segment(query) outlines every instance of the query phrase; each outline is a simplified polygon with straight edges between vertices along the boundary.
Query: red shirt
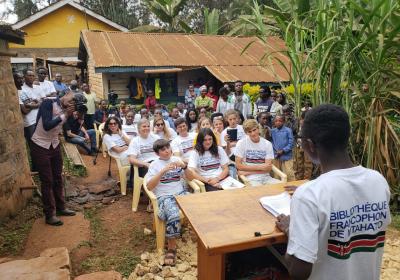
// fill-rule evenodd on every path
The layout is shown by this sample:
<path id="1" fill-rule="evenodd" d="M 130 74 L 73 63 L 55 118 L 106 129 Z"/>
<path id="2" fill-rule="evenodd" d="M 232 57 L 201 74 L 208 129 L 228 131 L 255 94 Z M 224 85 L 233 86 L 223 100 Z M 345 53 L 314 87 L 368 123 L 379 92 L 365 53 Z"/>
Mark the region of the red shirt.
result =
<path id="1" fill-rule="evenodd" d="M 213 108 L 215 112 L 217 105 L 219 98 L 218 96 L 213 93 L 208 92 L 206 95 L 208 97 L 212 99 L 213 101 Z"/>
<path id="2" fill-rule="evenodd" d="M 149 110 L 154 107 L 155 107 L 156 103 L 156 99 L 155 96 L 148 96 L 145 100 L 145 105 L 148 110 Z"/>

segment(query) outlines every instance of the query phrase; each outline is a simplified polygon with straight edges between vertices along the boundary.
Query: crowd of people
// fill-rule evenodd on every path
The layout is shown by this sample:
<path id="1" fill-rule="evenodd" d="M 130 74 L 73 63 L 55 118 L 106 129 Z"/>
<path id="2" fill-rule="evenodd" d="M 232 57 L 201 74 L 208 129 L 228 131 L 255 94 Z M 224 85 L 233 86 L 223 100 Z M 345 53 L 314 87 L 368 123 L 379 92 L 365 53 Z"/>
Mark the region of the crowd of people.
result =
<path id="1" fill-rule="evenodd" d="M 28 69 L 23 76 L 15 74 L 15 81 L 19 94 L 21 110 L 24 117 L 25 136 L 29 144 L 33 166 L 39 173 L 42 184 L 43 204 L 47 223 L 51 225 L 63 225 L 56 215 L 74 215 L 75 213 L 65 207 L 61 179 L 62 162 L 58 136 L 62 127 L 66 141 L 80 145 L 90 154 L 96 153 L 95 127 L 104 126 L 102 140 L 110 154 L 121 159 L 124 164 L 136 165 L 147 186 L 157 197 L 159 208 L 158 216 L 166 222 L 167 251 L 165 255 L 165 265 L 174 265 L 176 260 L 176 238 L 180 236 L 181 225 L 175 196 L 189 194 L 185 183 L 196 178 L 203 183 L 207 192 L 222 190 L 222 182 L 227 179 L 238 180 L 243 176 L 254 187 L 278 182 L 271 174 L 273 164 L 287 175 L 288 181 L 306 179 L 311 179 L 318 164 L 322 175 L 299 188 L 293 196 L 291 216 L 278 216 L 277 226 L 289 236 L 287 263 L 290 274 L 297 279 L 322 279 L 331 272 L 330 279 L 379 279 L 379 263 L 382 257 L 382 237 L 391 217 L 388 208 L 390 193 L 386 181 L 379 173 L 352 164 L 347 152 L 350 130 L 349 115 L 341 108 L 332 104 L 321 105 L 312 109 L 310 103 L 305 102 L 299 119 L 295 117 L 292 104 L 288 103 L 284 93 L 276 92 L 267 87 L 260 88 L 258 100 L 253 104 L 249 96 L 243 92 L 243 82 L 235 81 L 233 89 L 228 83 L 216 92 L 213 87 L 189 85 L 185 95 L 185 101 L 168 110 L 164 105 L 158 104 L 152 91 L 147 91 L 144 108 L 137 110 L 122 99 L 118 106 L 109 106 L 106 100 L 97 101 L 87 84 L 79 85 L 73 80 L 68 87 L 62 83 L 62 76 L 57 73 L 55 82 L 46 81 L 47 69 L 39 68 L 36 74 Z M 359 227 L 351 227 L 353 213 L 360 219 L 374 219 L 373 223 Z M 371 271 L 361 272 L 360 265 L 371 264 L 376 264 Z M 353 253 L 347 246 L 356 246 L 358 256 L 349 256 Z M 370 240 L 366 247 L 357 242 L 366 239 Z M 364 213 L 382 211 L 373 216 Z"/>

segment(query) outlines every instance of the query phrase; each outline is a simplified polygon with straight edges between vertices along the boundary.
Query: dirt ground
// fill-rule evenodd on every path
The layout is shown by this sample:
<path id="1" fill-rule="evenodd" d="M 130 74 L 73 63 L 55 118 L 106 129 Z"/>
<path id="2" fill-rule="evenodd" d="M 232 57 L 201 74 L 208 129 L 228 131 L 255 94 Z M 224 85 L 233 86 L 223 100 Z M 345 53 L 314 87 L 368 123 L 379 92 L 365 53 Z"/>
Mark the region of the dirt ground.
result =
<path id="1" fill-rule="evenodd" d="M 154 235 L 144 235 L 144 228 L 152 229 L 152 214 L 146 212 L 147 198 L 141 197 L 138 212 L 134 213 L 131 210 L 132 190 L 128 190 L 128 195 L 119 197 L 115 202 L 109 205 L 88 205 L 79 216 L 78 222 L 73 222 L 67 218 L 63 227 L 51 229 L 44 225 L 40 205 L 37 198 L 19 215 L 0 226 L 0 230 L 8 233 L 0 232 L 0 262 L 2 257 L 11 257 L 15 259 L 36 256 L 47 247 L 60 246 L 64 241 L 70 251 L 72 266 L 72 276 L 98 271 L 117 270 L 127 278 L 135 268 L 136 264 L 140 263 L 140 255 L 145 251 L 152 251 L 155 247 Z M 387 237 L 388 241 L 385 249 L 383 279 L 390 279 L 392 275 L 400 273 L 400 259 L 397 263 L 397 258 L 399 247 L 399 231 L 391 228 Z M 69 183 L 79 185 L 85 185 L 107 179 L 107 174 L 109 158 L 103 158 L 100 153 L 94 166 L 92 157 L 82 156 L 87 166 L 88 177 L 71 178 Z M 113 160 L 111 166 L 112 178 L 118 179 L 117 169 Z M 42 236 L 44 226 L 52 232 Z M 59 234 L 60 230 L 66 232 Z M 90 222 L 90 229 L 87 227 Z"/>

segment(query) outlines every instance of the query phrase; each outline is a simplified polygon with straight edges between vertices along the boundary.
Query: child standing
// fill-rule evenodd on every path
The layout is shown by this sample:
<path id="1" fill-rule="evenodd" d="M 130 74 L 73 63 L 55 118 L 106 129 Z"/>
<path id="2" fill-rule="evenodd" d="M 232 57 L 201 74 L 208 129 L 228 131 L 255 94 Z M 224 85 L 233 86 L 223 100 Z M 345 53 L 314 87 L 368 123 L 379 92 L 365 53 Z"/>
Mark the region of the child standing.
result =
<path id="1" fill-rule="evenodd" d="M 285 123 L 285 118 L 281 115 L 277 115 L 274 120 L 275 128 L 271 129 L 271 134 L 273 147 L 275 156 L 274 165 L 287 175 L 288 181 L 293 181 L 294 179 L 293 165 L 292 152 L 294 140 L 292 130 L 284 125 Z"/>
<path id="2" fill-rule="evenodd" d="M 148 172 L 145 179 L 147 183 L 147 188 L 155 194 L 157 198 L 159 209 L 158 215 L 162 220 L 166 221 L 166 235 L 168 247 L 164 262 L 167 265 L 175 266 L 176 258 L 176 238 L 180 236 L 181 227 L 180 222 L 179 209 L 176 203 L 175 196 L 187 194 L 181 181 L 184 174 L 187 176 L 187 165 L 181 160 L 178 157 L 172 156 L 172 151 L 169 142 L 164 139 L 160 139 L 154 142 L 153 149 L 159 158 L 155 160 L 150 164 Z"/>

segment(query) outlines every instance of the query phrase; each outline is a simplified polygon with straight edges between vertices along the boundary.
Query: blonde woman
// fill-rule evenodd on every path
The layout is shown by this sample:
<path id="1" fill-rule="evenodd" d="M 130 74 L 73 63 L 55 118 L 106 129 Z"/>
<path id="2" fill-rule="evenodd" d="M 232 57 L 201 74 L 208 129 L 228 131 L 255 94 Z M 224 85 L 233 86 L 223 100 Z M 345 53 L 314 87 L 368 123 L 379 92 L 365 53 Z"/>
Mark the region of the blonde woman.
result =
<path id="1" fill-rule="evenodd" d="M 160 139 L 164 139 L 168 141 L 172 141 L 177 135 L 175 131 L 167 126 L 162 116 L 156 115 L 153 122 L 154 126 L 153 129 L 153 133 L 157 135 Z"/>

